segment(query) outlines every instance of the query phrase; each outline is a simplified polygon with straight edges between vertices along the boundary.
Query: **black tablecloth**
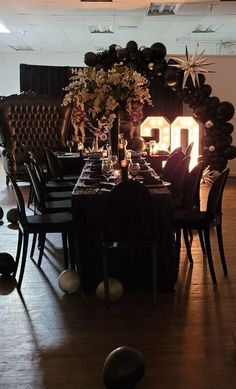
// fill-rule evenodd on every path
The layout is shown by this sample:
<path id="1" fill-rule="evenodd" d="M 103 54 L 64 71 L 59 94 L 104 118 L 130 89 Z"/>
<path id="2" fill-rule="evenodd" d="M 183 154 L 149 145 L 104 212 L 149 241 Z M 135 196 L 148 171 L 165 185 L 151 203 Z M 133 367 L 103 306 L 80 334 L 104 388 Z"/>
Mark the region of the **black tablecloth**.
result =
<path id="1" fill-rule="evenodd" d="M 81 277 L 82 288 L 85 293 L 93 292 L 102 279 L 102 261 L 101 234 L 104 218 L 103 216 L 107 197 L 109 193 L 101 190 L 97 191 L 92 188 L 82 188 L 76 187 L 72 196 L 72 203 L 74 226 L 76 256 L 75 260 L 78 266 Z M 167 188 L 151 189 L 153 198 L 156 226 L 156 236 L 158 255 L 158 277 L 159 291 L 164 292 L 173 292 L 175 287 L 178 271 L 178 264 L 176 260 L 174 235 L 172 227 L 172 223 L 170 201 L 170 194 Z M 133 287 L 152 288 L 152 270 L 151 253 L 143 252 L 134 248 L 131 252 L 121 252 L 118 250 L 114 250 L 114 255 L 111 260 L 110 277 L 118 278 L 126 288 Z M 125 218 L 129 215 L 124 215 L 124 224 Z"/>

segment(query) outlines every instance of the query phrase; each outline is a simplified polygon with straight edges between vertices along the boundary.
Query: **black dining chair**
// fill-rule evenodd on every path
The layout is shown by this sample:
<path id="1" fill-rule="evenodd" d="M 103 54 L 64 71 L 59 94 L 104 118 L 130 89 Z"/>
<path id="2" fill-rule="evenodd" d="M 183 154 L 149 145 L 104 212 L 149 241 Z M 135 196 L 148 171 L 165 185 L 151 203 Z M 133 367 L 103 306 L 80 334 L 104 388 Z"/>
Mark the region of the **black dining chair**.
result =
<path id="1" fill-rule="evenodd" d="M 72 187 L 77 182 L 79 175 L 64 175 L 62 165 L 56 154 L 51 150 L 47 148 L 44 149 L 45 153 L 47 165 L 47 168 L 50 179 L 57 182 L 62 182 L 65 184 L 67 183 L 68 187 Z"/>
<path id="2" fill-rule="evenodd" d="M 213 284 L 217 286 L 217 281 L 215 273 L 212 255 L 210 237 L 210 230 L 215 227 L 217 232 L 217 237 L 221 261 L 223 269 L 225 275 L 227 275 L 227 268 L 224 251 L 222 227 L 222 200 L 225 184 L 229 173 L 229 169 L 225 169 L 218 176 L 213 183 L 209 191 L 207 203 L 206 211 L 202 211 L 198 208 L 186 209 L 176 209 L 173 215 L 174 225 L 176 233 L 176 238 L 177 252 L 179 257 L 181 244 L 181 230 L 193 230 L 195 229 L 203 233 L 204 240 L 207 258 L 212 280 Z M 191 251 L 190 245 L 187 249 Z"/>
<path id="3" fill-rule="evenodd" d="M 103 243 L 103 274 L 106 307 L 109 303 L 109 251 L 118 248 L 124 249 L 133 248 L 146 248 L 152 251 L 153 271 L 153 279 L 154 301 L 156 305 L 157 299 L 157 260 L 155 239 L 155 235 L 152 200 L 150 192 L 144 185 L 137 181 L 131 180 L 118 183 L 111 191 L 107 199 L 106 212 L 104 218 Z"/>
<path id="4" fill-rule="evenodd" d="M 187 176 L 184 182 L 182 198 L 180 199 L 171 199 L 171 206 L 174 214 L 177 209 L 178 211 L 183 210 L 200 209 L 200 187 L 201 179 L 204 168 L 204 162 L 199 162 L 190 172 Z M 190 247 L 190 243 L 193 239 L 192 230 L 187 230 L 183 229 L 183 233 L 184 239 L 189 261 L 192 265 L 193 261 Z M 205 253 L 205 247 L 202 235 L 202 231 L 198 231 L 203 253 Z"/>
<path id="5" fill-rule="evenodd" d="M 52 191 L 51 189 L 50 191 L 50 186 L 47 185 L 47 181 L 44 173 L 42 165 L 31 155 L 31 163 L 34 167 L 37 176 L 40 183 L 42 187 L 43 195 L 45 201 L 55 201 L 62 200 L 71 199 L 72 195 L 72 190 L 60 190 L 60 186 L 51 186 Z M 54 183 L 57 185 L 59 183 L 55 182 L 51 182 Z"/>
<path id="6" fill-rule="evenodd" d="M 66 198 L 54 200 L 48 199 L 45 195 L 44 191 L 44 187 L 40 181 L 34 164 L 25 164 L 27 170 L 31 181 L 36 201 L 35 208 L 36 213 L 41 213 L 41 214 L 57 212 L 71 212 L 71 208 L 72 204 L 71 202 L 71 198 Z"/>
<path id="7" fill-rule="evenodd" d="M 189 173 L 189 170 L 190 156 L 185 156 L 173 169 L 173 175 L 169 182 L 171 183 L 171 185 L 170 190 L 173 198 L 183 197 L 183 189 L 184 183 L 186 178 Z"/>
<path id="8" fill-rule="evenodd" d="M 67 212 L 39 215 L 27 215 L 26 212 L 24 199 L 20 189 L 12 175 L 8 177 L 12 185 L 17 204 L 18 212 L 18 238 L 16 258 L 16 265 L 15 276 L 17 272 L 20 259 L 21 256 L 21 263 L 17 287 L 20 291 L 24 274 L 28 248 L 29 236 L 31 233 L 34 237 L 40 234 L 41 240 L 38 261 L 38 266 L 40 268 L 44 251 L 45 239 L 47 233 L 61 233 L 62 237 L 64 257 L 64 268 L 69 269 L 69 258 L 72 259 L 73 257 L 72 251 L 73 243 L 72 237 L 73 233 L 72 222 L 72 215 Z M 68 255 L 68 246 L 67 242 L 69 242 L 69 249 L 70 255 Z M 71 267 L 74 268 L 74 264 L 70 260 Z M 23 250 L 22 247 L 22 241 L 23 243 Z M 22 250 L 22 257 L 21 255 Z"/>
<path id="9" fill-rule="evenodd" d="M 191 153 L 193 148 L 194 142 L 191 142 L 186 148 L 184 152 L 185 155 L 191 155 Z"/>
<path id="10" fill-rule="evenodd" d="M 185 154 L 181 151 L 176 151 L 176 152 L 169 156 L 168 159 L 167 159 L 163 169 L 161 178 L 165 181 L 170 182 L 173 180 L 174 175 L 174 171 L 179 162 L 185 157 Z"/>

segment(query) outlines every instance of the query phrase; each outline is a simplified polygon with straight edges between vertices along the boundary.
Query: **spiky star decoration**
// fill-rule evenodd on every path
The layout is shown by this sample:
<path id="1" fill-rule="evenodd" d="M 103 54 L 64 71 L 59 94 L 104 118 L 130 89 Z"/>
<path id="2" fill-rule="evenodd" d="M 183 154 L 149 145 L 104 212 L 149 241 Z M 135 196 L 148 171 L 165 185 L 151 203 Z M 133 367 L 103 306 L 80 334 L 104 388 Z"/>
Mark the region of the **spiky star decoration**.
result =
<path id="1" fill-rule="evenodd" d="M 204 67 L 207 66 L 214 64 L 210 62 L 207 62 L 207 59 L 202 57 L 205 51 L 204 49 L 200 54 L 197 54 L 197 53 L 199 45 L 198 43 L 195 52 L 191 55 L 189 55 L 188 50 L 186 45 L 185 54 L 186 55 L 185 60 L 173 57 L 170 58 L 177 62 L 177 64 L 172 64 L 168 66 L 170 66 L 175 67 L 184 71 L 183 83 L 182 84 L 182 88 L 183 90 L 185 86 L 188 78 L 190 75 L 194 86 L 195 87 L 199 87 L 200 85 L 198 74 L 201 73 L 214 73 L 214 71 L 205 69 Z"/>

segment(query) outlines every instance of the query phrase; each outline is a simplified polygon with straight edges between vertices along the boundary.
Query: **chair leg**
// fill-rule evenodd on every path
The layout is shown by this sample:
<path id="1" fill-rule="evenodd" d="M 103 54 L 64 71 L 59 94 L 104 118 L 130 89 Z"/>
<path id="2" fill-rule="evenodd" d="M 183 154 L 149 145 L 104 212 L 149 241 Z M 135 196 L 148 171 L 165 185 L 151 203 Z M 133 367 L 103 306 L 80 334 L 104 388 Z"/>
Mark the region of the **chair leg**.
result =
<path id="1" fill-rule="evenodd" d="M 109 303 L 109 284 L 108 267 L 108 251 L 107 253 L 108 248 L 104 246 L 103 247 L 103 272 L 104 290 L 104 297 L 106 306 L 108 309 Z"/>
<path id="2" fill-rule="evenodd" d="M 24 233 L 23 238 L 23 250 L 22 255 L 21 266 L 20 273 L 17 285 L 17 289 L 20 290 L 24 274 L 25 267 L 27 255 L 28 244 L 29 236 L 27 233 Z"/>
<path id="3" fill-rule="evenodd" d="M 224 251 L 223 240 L 222 228 L 222 224 L 221 224 L 216 227 L 217 231 L 218 247 L 219 245 L 220 256 L 223 269 L 225 275 L 229 274 L 228 273 L 225 257 Z"/>
<path id="4" fill-rule="evenodd" d="M 157 302 L 157 280 L 158 276 L 157 271 L 158 271 L 157 260 L 157 253 L 156 246 L 154 243 L 152 248 L 153 264 L 153 283 L 154 299 L 154 303 L 156 306 Z"/>
<path id="5" fill-rule="evenodd" d="M 42 234 L 40 234 L 40 248 L 39 253 L 38 262 L 37 264 L 39 268 L 41 267 L 42 259 L 44 251 L 46 237 L 46 233 Z"/>
<path id="6" fill-rule="evenodd" d="M 193 239 L 193 234 L 191 229 L 188 230 L 189 240 L 191 244 Z"/>
<path id="7" fill-rule="evenodd" d="M 176 229 L 176 252 L 177 264 L 179 265 L 180 258 L 181 244 L 181 229 Z"/>
<path id="8" fill-rule="evenodd" d="M 74 270 L 76 269 L 76 265 L 74 260 L 75 256 L 75 250 L 73 236 L 73 231 L 69 231 L 67 235 L 68 239 L 69 251 L 69 261 L 71 269 Z"/>
<path id="9" fill-rule="evenodd" d="M 212 256 L 210 240 L 210 230 L 208 229 L 204 229 L 203 234 L 204 232 L 204 237 L 206 246 L 206 250 L 208 262 L 209 267 L 213 284 L 216 285 L 217 285 L 217 282 L 214 267 Z"/>
<path id="10" fill-rule="evenodd" d="M 203 233 L 201 229 L 197 231 L 199 232 L 198 233 L 201 246 L 202 252 L 204 254 L 206 254 L 206 250 L 205 243 L 203 237 Z"/>
<path id="11" fill-rule="evenodd" d="M 62 232 L 62 239 L 63 245 L 64 261 L 64 268 L 67 269 L 69 268 L 68 251 L 67 240 L 67 234 L 66 232 Z"/>
<path id="12" fill-rule="evenodd" d="M 16 265 L 14 275 L 15 277 L 16 275 L 19 263 L 20 256 L 22 245 L 22 241 L 23 235 L 21 230 L 19 228 L 18 237 L 17 249 L 16 256 Z"/>
<path id="13" fill-rule="evenodd" d="M 34 235 L 33 233 L 32 244 L 30 254 L 30 258 L 33 259 L 34 252 L 36 244 L 37 236 L 36 232 Z"/>
<path id="14" fill-rule="evenodd" d="M 191 252 L 191 247 L 189 242 L 189 238 L 188 231 L 189 230 L 183 229 L 183 233 L 186 249 L 189 261 L 191 265 L 193 264 L 193 260 Z"/>

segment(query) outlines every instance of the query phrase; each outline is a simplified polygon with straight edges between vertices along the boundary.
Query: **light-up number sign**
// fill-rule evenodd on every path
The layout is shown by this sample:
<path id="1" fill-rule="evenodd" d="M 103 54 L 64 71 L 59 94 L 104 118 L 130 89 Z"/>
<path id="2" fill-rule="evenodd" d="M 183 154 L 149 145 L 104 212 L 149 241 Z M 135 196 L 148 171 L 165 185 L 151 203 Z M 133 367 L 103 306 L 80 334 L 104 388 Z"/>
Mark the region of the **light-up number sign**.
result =
<path id="1" fill-rule="evenodd" d="M 147 117 L 141 125 L 140 128 L 140 135 L 145 138 L 146 137 L 153 137 L 153 130 L 158 129 L 159 131 L 159 139 L 157 139 L 156 150 L 168 150 L 172 151 L 177 147 L 181 146 L 181 131 L 184 129 L 188 131 L 188 144 L 193 142 L 193 146 L 191 154 L 190 170 L 197 164 L 197 160 L 199 153 L 199 131 L 200 133 L 199 125 L 196 120 L 192 117 L 188 117 L 178 116 L 171 124 L 166 118 L 157 116 L 158 117 Z"/>
<path id="2" fill-rule="evenodd" d="M 143 137 L 151 137 L 153 136 L 152 131 L 158 128 L 159 132 L 159 140 L 157 144 L 156 145 L 156 149 L 162 150 L 166 150 L 169 148 L 170 144 L 170 123 L 166 118 L 162 117 L 152 117 L 148 116 L 143 122 L 140 127 L 140 135 Z"/>

